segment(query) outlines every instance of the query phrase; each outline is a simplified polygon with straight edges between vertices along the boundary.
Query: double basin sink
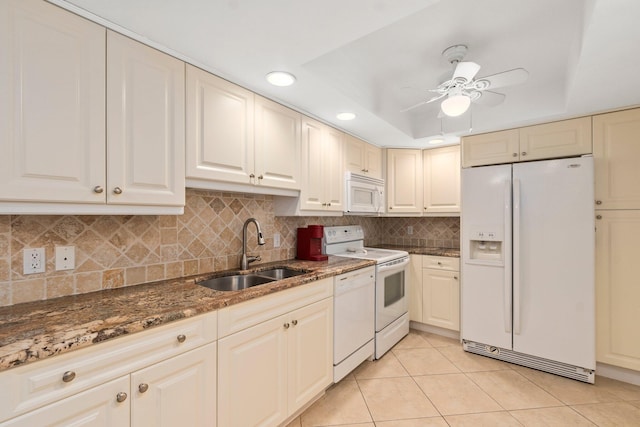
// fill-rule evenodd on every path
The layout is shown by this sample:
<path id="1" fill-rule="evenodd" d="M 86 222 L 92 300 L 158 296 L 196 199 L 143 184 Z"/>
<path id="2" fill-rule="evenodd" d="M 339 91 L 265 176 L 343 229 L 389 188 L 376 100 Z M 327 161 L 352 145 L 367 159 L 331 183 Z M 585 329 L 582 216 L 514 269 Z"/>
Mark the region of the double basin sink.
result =
<path id="1" fill-rule="evenodd" d="M 215 290 L 222 291 L 236 291 L 246 289 L 251 287 L 301 275 L 308 273 L 308 271 L 304 271 L 296 270 L 284 267 L 280 267 L 267 270 L 244 274 L 237 274 L 219 277 L 197 282 L 196 284 Z"/>

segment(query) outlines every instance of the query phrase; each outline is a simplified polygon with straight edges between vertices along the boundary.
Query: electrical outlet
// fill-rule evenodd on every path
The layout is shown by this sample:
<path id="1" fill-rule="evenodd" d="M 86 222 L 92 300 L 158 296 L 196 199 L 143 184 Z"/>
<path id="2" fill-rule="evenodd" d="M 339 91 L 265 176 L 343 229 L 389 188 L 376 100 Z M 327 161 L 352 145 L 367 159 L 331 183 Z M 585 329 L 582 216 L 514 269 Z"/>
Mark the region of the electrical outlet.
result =
<path id="1" fill-rule="evenodd" d="M 407 229 L 407 233 L 408 235 L 412 235 L 413 233 L 413 226 L 408 226 Z"/>
<path id="2" fill-rule="evenodd" d="M 274 248 L 276 248 L 280 247 L 280 237 L 281 237 L 279 233 L 274 233 L 273 236 L 273 242 Z"/>
<path id="3" fill-rule="evenodd" d="M 75 246 L 55 246 L 55 268 L 57 271 L 64 270 L 73 270 L 75 267 Z"/>
<path id="4" fill-rule="evenodd" d="M 45 248 L 31 248 L 29 249 L 24 249 L 23 254 L 23 274 L 27 275 L 28 274 L 41 273 L 45 272 Z"/>

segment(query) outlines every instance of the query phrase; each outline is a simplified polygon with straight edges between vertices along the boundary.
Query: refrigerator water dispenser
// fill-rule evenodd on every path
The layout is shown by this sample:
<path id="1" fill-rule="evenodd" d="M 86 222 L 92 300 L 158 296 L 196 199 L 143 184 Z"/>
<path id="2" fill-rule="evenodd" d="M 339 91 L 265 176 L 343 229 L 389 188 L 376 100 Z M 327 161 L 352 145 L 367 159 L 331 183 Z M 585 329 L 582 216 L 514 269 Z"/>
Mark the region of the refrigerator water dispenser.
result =
<path id="1" fill-rule="evenodd" d="M 503 244 L 502 237 L 497 232 L 491 231 L 477 231 L 472 233 L 470 243 L 470 260 L 503 261 Z"/>

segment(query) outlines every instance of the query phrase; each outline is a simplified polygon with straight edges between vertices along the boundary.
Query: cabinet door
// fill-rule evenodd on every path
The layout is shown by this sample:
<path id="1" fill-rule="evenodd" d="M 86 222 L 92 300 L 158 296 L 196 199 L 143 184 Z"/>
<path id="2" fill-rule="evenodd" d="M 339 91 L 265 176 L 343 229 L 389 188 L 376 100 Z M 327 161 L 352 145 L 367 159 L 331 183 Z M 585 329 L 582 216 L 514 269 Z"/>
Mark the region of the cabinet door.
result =
<path id="1" fill-rule="evenodd" d="M 429 214 L 456 213 L 460 212 L 460 146 L 453 146 L 423 151 L 424 197 L 424 213 Z"/>
<path id="2" fill-rule="evenodd" d="M 105 29 L 95 24 L 47 3 L 39 1 L 3 0 L 0 4 L 0 49 L 2 56 L 0 63 L 0 160 L 0 199 L 14 201 L 105 203 L 105 195 L 92 191 L 95 186 L 105 187 Z"/>
<path id="3" fill-rule="evenodd" d="M 185 205 L 184 124 L 184 63 L 170 56 L 116 33 L 107 31 L 107 203 L 128 204 L 181 206 Z"/>
<path id="4" fill-rule="evenodd" d="M 365 143 L 365 165 L 366 175 L 376 178 L 382 179 L 382 149 L 367 143 Z"/>
<path id="5" fill-rule="evenodd" d="M 55 427 L 70 426 L 84 426 L 88 427 L 101 426 L 128 426 L 130 422 L 130 400 L 128 396 L 130 387 L 129 376 L 125 376 L 87 390 L 5 422 L 1 425 L 7 427 L 22 427 L 47 426 Z M 123 402 L 118 402 L 118 393 L 123 393 L 120 398 L 124 397 Z"/>
<path id="6" fill-rule="evenodd" d="M 249 184 L 253 183 L 252 176 L 254 172 L 254 93 L 193 66 L 187 64 L 186 125 L 186 173 L 188 178 L 214 180 Z"/>
<path id="7" fill-rule="evenodd" d="M 423 209 L 422 204 L 422 154 L 421 150 L 402 149 L 387 149 L 387 196 L 386 194 L 388 208 L 387 213 L 392 214 L 415 213 L 421 213 Z"/>
<path id="8" fill-rule="evenodd" d="M 458 272 L 429 269 L 423 269 L 423 323 L 443 328 L 459 331 L 459 325 L 460 313 L 459 309 L 460 303 Z"/>
<path id="9" fill-rule="evenodd" d="M 359 174 L 365 174 L 366 168 L 365 163 L 366 159 L 365 152 L 367 145 L 365 142 L 347 134 L 345 135 L 344 154 L 344 160 L 345 170 L 348 171 Z"/>
<path id="10" fill-rule="evenodd" d="M 327 210 L 341 212 L 344 208 L 344 189 L 345 185 L 343 163 L 343 145 L 344 133 L 336 129 L 327 126 L 325 134 L 324 143 L 323 165 L 324 174 L 323 185 L 325 193 L 325 199 L 327 203 Z"/>
<path id="11" fill-rule="evenodd" d="M 640 109 L 634 109 L 595 116 L 593 118 L 593 150 L 595 166 L 595 189 L 596 209 L 640 209 L 640 169 L 638 165 L 640 161 Z"/>
<path id="12" fill-rule="evenodd" d="M 515 129 L 470 136 L 462 138 L 461 146 L 462 152 L 462 166 L 467 167 L 515 162 L 519 160 L 519 131 Z"/>
<path id="13" fill-rule="evenodd" d="M 324 125 L 319 122 L 305 117 L 302 121 L 302 145 L 301 149 L 302 153 L 302 165 L 301 172 L 302 176 L 300 197 L 301 201 L 301 209 L 310 210 L 322 210 L 326 207 L 325 186 L 328 184 L 325 179 L 324 162 L 324 151 L 325 149 L 323 141 Z"/>
<path id="14" fill-rule="evenodd" d="M 216 343 L 212 343 L 156 364 L 131 374 L 132 394 L 131 424 L 135 427 L 146 426 L 153 427 L 186 425 L 187 426 L 216 426 Z"/>
<path id="15" fill-rule="evenodd" d="M 300 159 L 301 141 L 301 115 L 294 111 L 281 105 L 261 97 L 255 95 L 255 132 L 256 166 L 257 184 L 265 186 L 288 189 L 300 189 L 300 162 L 296 159 Z"/>
<path id="16" fill-rule="evenodd" d="M 290 317 L 282 316 L 228 336 L 218 341 L 218 425 L 227 427 L 268 426 L 277 425 L 287 417 L 287 374 L 288 368 L 287 333 L 284 324 L 291 321 Z"/>
<path id="17" fill-rule="evenodd" d="M 423 322 L 423 315 L 422 300 L 423 288 L 422 265 L 423 255 L 412 255 L 410 257 L 410 263 L 408 268 L 409 304 L 409 316 L 411 321 Z"/>
<path id="18" fill-rule="evenodd" d="M 306 404 L 333 382 L 333 298 L 328 298 L 290 313 L 287 317 L 287 322 L 291 325 L 287 331 L 289 355 L 288 392 L 288 414 L 292 414 Z"/>
<path id="19" fill-rule="evenodd" d="M 565 157 L 592 153 L 592 142 L 591 117 L 580 118 L 526 127 L 519 129 L 520 153 L 520 161 Z"/>
<path id="20" fill-rule="evenodd" d="M 598 211 L 596 223 L 596 317 L 597 321 L 596 338 L 596 361 L 633 370 L 640 371 L 640 312 L 639 306 L 640 288 L 637 281 L 640 276 L 640 265 L 637 258 L 637 250 L 640 239 L 640 210 L 622 210 L 620 211 Z"/>

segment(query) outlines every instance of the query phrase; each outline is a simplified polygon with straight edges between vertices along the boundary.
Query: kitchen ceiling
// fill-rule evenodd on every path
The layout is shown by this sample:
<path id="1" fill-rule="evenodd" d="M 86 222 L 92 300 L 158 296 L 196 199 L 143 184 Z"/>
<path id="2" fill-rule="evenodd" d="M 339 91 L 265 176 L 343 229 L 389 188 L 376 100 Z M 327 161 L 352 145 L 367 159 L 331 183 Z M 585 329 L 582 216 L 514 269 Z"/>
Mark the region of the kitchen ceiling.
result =
<path id="1" fill-rule="evenodd" d="M 96 16 L 136 34 L 136 38 L 161 48 L 231 81 L 336 126 L 377 145 L 391 147 L 425 147 L 428 140 L 443 133 L 450 142 L 465 134 L 496 130 L 587 114 L 609 109 L 640 104 L 640 24 L 640 1 L 634 0 L 223 0 L 49 0 L 88 17 Z M 524 84 L 495 89 L 506 96 L 505 102 L 495 107 L 475 105 L 460 118 L 438 118 L 439 101 L 402 113 L 402 109 L 434 96 L 429 90 L 452 76 L 453 68 L 441 54 L 444 49 L 457 43 L 469 46 L 465 60 L 480 64 L 479 77 L 521 67 L 529 71 L 529 78 Z M 275 87 L 266 82 L 265 75 L 272 70 L 287 70 L 297 77 L 296 83 L 288 87 Z M 347 122 L 336 120 L 336 113 L 345 111 L 355 112 L 357 119 Z"/>

